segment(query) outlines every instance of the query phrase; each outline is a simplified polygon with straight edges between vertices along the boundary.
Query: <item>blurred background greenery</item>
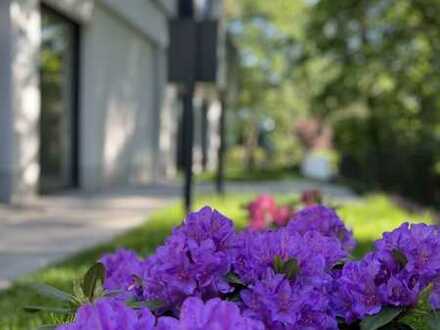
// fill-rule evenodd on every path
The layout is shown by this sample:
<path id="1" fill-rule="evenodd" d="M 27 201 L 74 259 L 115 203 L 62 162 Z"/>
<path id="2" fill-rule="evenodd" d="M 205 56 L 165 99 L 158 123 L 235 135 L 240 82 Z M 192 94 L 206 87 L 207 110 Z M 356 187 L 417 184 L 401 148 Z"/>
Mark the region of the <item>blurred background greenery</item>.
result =
<path id="1" fill-rule="evenodd" d="M 240 0 L 229 0 L 226 4 L 227 26 L 239 51 L 239 96 L 229 115 L 229 151 L 227 164 L 233 167 L 237 164 L 248 171 L 278 169 L 296 170 L 308 149 L 320 148 L 320 144 L 305 143 L 297 124 L 308 120 L 317 123 L 319 131 L 325 126 L 331 130 L 329 147 L 338 155 L 340 176 L 358 188 L 391 191 L 425 204 L 434 204 L 440 200 L 440 95 L 439 91 L 440 83 L 440 2 L 435 0 L 319 0 Z"/>

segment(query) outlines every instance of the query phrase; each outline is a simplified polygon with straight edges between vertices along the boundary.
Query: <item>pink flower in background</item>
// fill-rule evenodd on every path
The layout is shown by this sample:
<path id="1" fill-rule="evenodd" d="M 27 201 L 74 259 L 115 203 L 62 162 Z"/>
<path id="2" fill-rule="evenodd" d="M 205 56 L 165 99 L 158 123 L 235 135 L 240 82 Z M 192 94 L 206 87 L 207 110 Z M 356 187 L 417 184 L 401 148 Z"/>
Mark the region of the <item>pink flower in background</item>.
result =
<path id="1" fill-rule="evenodd" d="M 277 208 L 274 218 L 274 223 L 278 226 L 285 226 L 292 217 L 294 212 L 293 208 L 287 205 L 285 205 Z"/>
<path id="2" fill-rule="evenodd" d="M 247 208 L 249 213 L 249 228 L 256 230 L 261 230 L 269 227 L 273 225 L 280 226 L 285 226 L 289 220 L 289 219 L 293 217 L 294 211 L 292 207 L 288 205 L 277 206 L 275 199 L 271 196 L 266 194 L 261 194 L 263 195 L 258 196 L 255 200 L 248 204 Z"/>
<path id="3" fill-rule="evenodd" d="M 262 230 L 272 226 L 278 226 L 276 227 L 286 226 L 289 221 L 295 217 L 295 210 L 293 206 L 289 205 L 277 205 L 274 197 L 268 194 L 261 194 L 254 200 L 249 203 L 246 207 L 248 211 L 249 221 L 249 228 L 253 230 Z M 322 204 L 322 196 L 320 190 L 316 189 L 304 190 L 299 198 L 304 207 L 308 207 Z"/>
<path id="4" fill-rule="evenodd" d="M 275 200 L 271 195 L 263 194 L 258 196 L 255 200 L 248 204 L 247 208 L 249 213 L 249 217 L 250 221 L 249 226 L 251 229 L 258 230 L 263 229 L 271 225 L 272 221 L 273 222 L 277 212 L 277 208 Z"/>

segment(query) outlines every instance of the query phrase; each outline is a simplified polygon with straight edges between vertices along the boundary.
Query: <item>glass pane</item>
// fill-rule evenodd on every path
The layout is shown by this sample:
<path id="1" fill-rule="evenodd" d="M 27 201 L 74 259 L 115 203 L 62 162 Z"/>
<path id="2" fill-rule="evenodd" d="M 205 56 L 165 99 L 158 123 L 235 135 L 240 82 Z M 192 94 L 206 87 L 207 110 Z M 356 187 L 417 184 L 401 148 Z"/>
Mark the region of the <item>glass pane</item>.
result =
<path id="1" fill-rule="evenodd" d="M 40 80 L 41 78 L 41 95 L 42 103 L 40 129 L 41 139 L 40 154 L 41 176 L 40 186 L 43 193 L 71 186 L 73 182 L 73 133 L 72 126 L 74 112 L 73 105 L 73 74 L 75 35 L 76 25 L 49 10 L 42 8 L 42 38 Z"/>

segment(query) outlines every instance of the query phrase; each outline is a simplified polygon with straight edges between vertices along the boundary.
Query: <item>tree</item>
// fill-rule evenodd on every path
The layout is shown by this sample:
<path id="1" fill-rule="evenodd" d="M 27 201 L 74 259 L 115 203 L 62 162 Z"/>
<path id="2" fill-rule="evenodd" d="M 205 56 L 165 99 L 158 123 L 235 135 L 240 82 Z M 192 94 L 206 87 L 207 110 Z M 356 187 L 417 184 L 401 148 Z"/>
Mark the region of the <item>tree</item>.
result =
<path id="1" fill-rule="evenodd" d="M 308 81 L 304 79 L 306 70 L 296 70 L 295 66 L 301 61 L 304 55 L 304 28 L 305 18 L 303 14 L 307 7 L 302 1 L 294 1 L 276 0 L 272 1 L 258 0 L 249 0 L 237 1 L 231 0 L 226 2 L 227 25 L 239 50 L 240 65 L 239 70 L 240 88 L 239 101 L 236 109 L 241 115 L 236 128 L 242 136 L 247 150 L 247 163 L 250 168 L 255 166 L 255 153 L 258 137 L 258 126 L 266 117 L 274 120 L 276 128 L 273 134 L 276 150 L 280 153 L 287 153 L 286 147 L 291 148 L 294 141 L 292 130 L 295 118 L 307 112 L 308 103 L 304 97 L 309 90 Z"/>
<path id="2" fill-rule="evenodd" d="M 439 159 L 439 150 L 440 113 L 437 108 L 440 104 L 438 92 L 440 85 L 440 59 L 437 55 L 440 47 L 440 2 L 435 0 L 364 0 L 360 1 L 344 0 L 320 0 L 313 8 L 307 27 L 311 58 L 326 58 L 333 74 L 320 91 L 312 97 L 313 109 L 335 120 L 339 146 L 350 162 L 351 174 L 370 183 L 377 182 L 383 188 L 394 189 L 425 201 L 432 201 L 438 198 L 437 184 L 440 180 L 435 169 Z"/>

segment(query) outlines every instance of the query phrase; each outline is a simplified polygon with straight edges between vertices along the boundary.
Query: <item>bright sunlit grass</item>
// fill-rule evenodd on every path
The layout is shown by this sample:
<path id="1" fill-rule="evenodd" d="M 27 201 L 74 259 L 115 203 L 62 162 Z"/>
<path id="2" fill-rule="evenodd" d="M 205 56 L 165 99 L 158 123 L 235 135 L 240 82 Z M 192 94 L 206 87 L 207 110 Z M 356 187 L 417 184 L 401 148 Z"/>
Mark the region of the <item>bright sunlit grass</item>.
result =
<path id="1" fill-rule="evenodd" d="M 147 255 L 153 252 L 155 248 L 170 232 L 173 226 L 177 225 L 183 218 L 183 212 L 180 205 L 174 205 L 157 212 L 148 219 L 145 224 L 117 238 L 111 242 L 83 252 L 58 264 L 25 277 L 15 283 L 12 288 L 0 294 L 0 330 L 32 329 L 42 324 L 51 323 L 51 319 L 48 315 L 32 314 L 27 314 L 22 311 L 23 305 L 47 303 L 28 289 L 29 283 L 41 282 L 48 283 L 62 289 L 71 290 L 72 281 L 76 279 L 105 252 L 114 250 L 119 247 L 125 247 L 135 250 L 142 255 Z M 337 211 L 353 231 L 360 244 L 355 254 L 358 257 L 371 248 L 372 241 L 380 237 L 382 232 L 391 230 L 407 220 L 414 220 L 430 222 L 429 214 L 417 215 L 410 214 L 397 206 L 384 195 L 372 195 L 360 199 L 359 201 L 340 206 Z M 205 205 L 209 205 L 219 210 L 227 216 L 234 220 L 239 228 L 243 228 L 246 223 L 246 211 L 242 206 L 255 196 L 242 194 L 223 197 L 207 196 L 199 197 L 196 203 L 197 208 Z M 295 199 L 295 196 L 277 196 L 279 200 L 285 201 Z"/>

